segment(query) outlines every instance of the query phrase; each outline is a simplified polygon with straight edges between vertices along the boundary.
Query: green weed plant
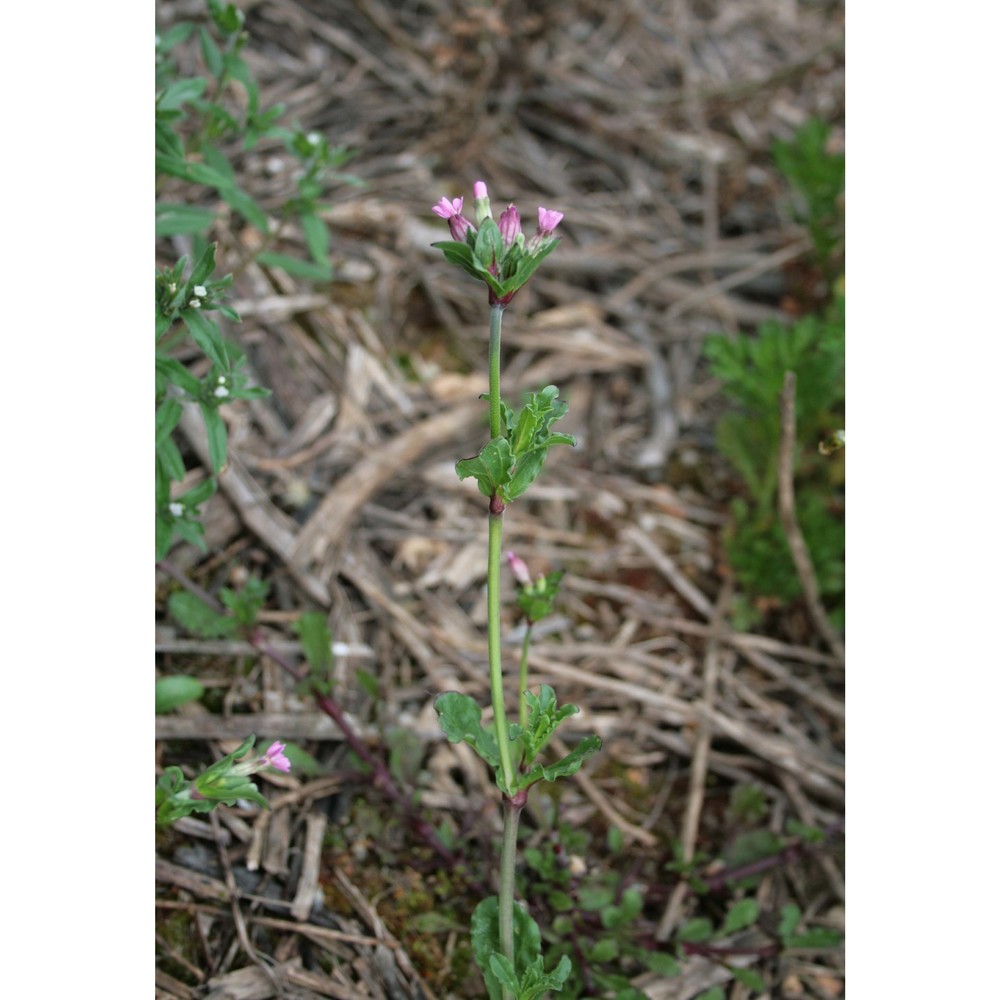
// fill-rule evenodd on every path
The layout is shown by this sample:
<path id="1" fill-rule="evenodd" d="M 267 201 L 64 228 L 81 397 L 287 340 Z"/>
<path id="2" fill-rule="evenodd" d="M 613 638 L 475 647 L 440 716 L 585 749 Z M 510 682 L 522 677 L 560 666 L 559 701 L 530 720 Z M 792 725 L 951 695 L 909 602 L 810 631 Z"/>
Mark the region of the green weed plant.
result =
<path id="1" fill-rule="evenodd" d="M 299 280 L 330 281 L 330 232 L 320 213 L 321 199 L 333 182 L 360 183 L 338 169 L 352 156 L 344 148 L 332 148 L 322 134 L 282 125 L 284 106 L 262 107 L 259 88 L 243 55 L 249 37 L 244 30 L 245 14 L 234 5 L 207 0 L 205 22 L 181 21 L 156 38 L 156 116 L 155 120 L 156 230 L 162 256 L 169 256 L 180 241 L 192 248 L 156 273 L 156 559 L 163 559 L 177 537 L 204 550 L 200 507 L 214 492 L 227 455 L 227 433 L 219 409 L 235 400 L 266 396 L 266 389 L 249 387 L 244 353 L 222 334 L 216 315 L 238 323 L 239 315 L 223 302 L 233 275 L 216 276 L 217 243 L 209 239 L 213 230 L 247 225 L 261 233 L 258 249 L 244 261 L 282 269 Z M 269 209 L 250 196 L 239 182 L 239 158 L 252 149 L 283 146 L 299 164 L 294 188 L 279 206 Z M 176 489 L 188 473 L 175 433 L 185 404 L 197 404 L 207 433 L 211 467 L 209 477 L 182 493 Z M 301 235 L 309 256 L 304 259 L 275 249 L 294 226 Z M 195 61 L 202 72 L 188 73 L 180 68 Z"/>
<path id="2" fill-rule="evenodd" d="M 781 522 L 778 506 L 779 449 L 781 438 L 780 400 L 786 371 L 797 374 L 795 472 L 796 516 L 810 552 L 820 592 L 835 624 L 843 624 L 845 536 L 842 454 L 830 455 L 824 444 L 844 426 L 845 298 L 842 273 L 833 283 L 830 301 L 789 325 L 767 321 L 753 334 L 711 336 L 705 342 L 705 355 L 731 406 L 716 424 L 717 447 L 743 480 L 744 493 L 731 501 L 731 520 L 724 539 L 727 557 L 741 591 L 737 607 L 738 625 L 747 626 L 759 619 L 759 607 L 786 606 L 801 596 L 802 588 Z M 817 259 L 827 268 L 836 262 L 842 242 L 843 156 L 826 153 L 827 129 L 822 123 L 807 123 L 792 142 L 775 146 L 775 159 L 799 196 L 800 210 L 814 242 Z"/>

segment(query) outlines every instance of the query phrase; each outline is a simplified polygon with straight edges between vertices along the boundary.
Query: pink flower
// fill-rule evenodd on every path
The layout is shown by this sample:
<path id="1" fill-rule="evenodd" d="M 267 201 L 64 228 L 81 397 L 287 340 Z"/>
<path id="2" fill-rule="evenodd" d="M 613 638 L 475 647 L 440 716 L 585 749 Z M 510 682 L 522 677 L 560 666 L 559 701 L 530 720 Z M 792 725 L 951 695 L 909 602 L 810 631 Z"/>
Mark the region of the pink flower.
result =
<path id="1" fill-rule="evenodd" d="M 538 212 L 538 236 L 542 238 L 550 236 L 564 217 L 564 213 L 539 207 Z"/>
<path id="2" fill-rule="evenodd" d="M 291 767 L 291 762 L 284 753 L 286 744 L 276 741 L 267 750 L 261 759 L 262 763 L 272 766 L 281 771 L 285 772 L 289 772 Z"/>
<path id="3" fill-rule="evenodd" d="M 450 201 L 445 197 L 442 197 L 437 205 L 434 206 L 432 210 L 442 218 L 447 219 L 460 214 L 464 203 L 464 199 L 460 197 Z"/>
<path id="4" fill-rule="evenodd" d="M 482 180 L 474 182 L 473 188 L 474 198 L 478 200 L 489 198 L 486 184 Z"/>
<path id="5" fill-rule="evenodd" d="M 516 241 L 521 234 L 521 230 L 520 217 L 517 209 L 514 204 L 509 204 L 506 210 L 501 213 L 499 221 L 499 228 L 505 247 L 509 249 Z"/>
<path id="6" fill-rule="evenodd" d="M 564 217 L 563 213 L 557 211 L 539 207 L 538 212 L 538 228 L 525 247 L 525 251 L 528 256 L 532 256 L 544 246 L 551 241 L 553 232 Z"/>
<path id="7" fill-rule="evenodd" d="M 512 551 L 507 551 L 507 557 L 510 568 L 517 582 L 523 586 L 531 585 L 531 580 L 530 573 L 526 563 Z"/>
<path id="8" fill-rule="evenodd" d="M 461 213 L 464 202 L 464 198 L 459 198 L 449 201 L 446 197 L 442 197 L 437 205 L 433 206 L 432 211 L 440 217 L 448 220 L 452 237 L 457 241 L 464 241 L 466 234 L 472 225 Z"/>

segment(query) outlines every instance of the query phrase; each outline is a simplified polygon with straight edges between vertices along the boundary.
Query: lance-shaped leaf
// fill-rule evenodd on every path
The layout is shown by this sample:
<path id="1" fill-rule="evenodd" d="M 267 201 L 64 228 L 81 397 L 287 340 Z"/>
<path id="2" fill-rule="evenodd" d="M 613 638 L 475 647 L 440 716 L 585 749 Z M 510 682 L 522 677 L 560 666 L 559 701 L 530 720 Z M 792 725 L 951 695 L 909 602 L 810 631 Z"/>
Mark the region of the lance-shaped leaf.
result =
<path id="1" fill-rule="evenodd" d="M 516 783 L 516 789 L 526 788 L 540 780 L 552 781 L 575 774 L 586 760 L 601 749 L 602 741 L 597 735 L 590 735 L 583 739 L 568 755 L 549 765 L 535 764 L 528 773 L 521 776 Z"/>

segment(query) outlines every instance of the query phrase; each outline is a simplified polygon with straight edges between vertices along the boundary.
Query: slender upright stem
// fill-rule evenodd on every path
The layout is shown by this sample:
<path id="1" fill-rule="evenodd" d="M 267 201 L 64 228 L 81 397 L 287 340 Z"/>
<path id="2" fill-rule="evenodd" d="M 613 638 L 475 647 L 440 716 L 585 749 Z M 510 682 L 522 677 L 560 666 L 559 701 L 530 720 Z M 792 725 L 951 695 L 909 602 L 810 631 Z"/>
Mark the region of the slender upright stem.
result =
<path id="1" fill-rule="evenodd" d="M 490 321 L 489 354 L 489 386 L 490 430 L 491 438 L 496 438 L 502 435 L 500 383 L 500 355 L 502 316 L 504 306 L 491 306 Z"/>
<path id="2" fill-rule="evenodd" d="M 487 596 L 489 672 L 495 731 L 499 750 L 501 778 L 506 790 L 504 794 L 504 830 L 501 856 L 498 907 L 499 936 L 502 953 L 514 963 L 513 908 L 518 821 L 522 804 L 515 804 L 508 795 L 513 792 L 515 776 L 505 710 L 503 682 L 500 619 L 500 579 L 502 551 L 503 504 L 499 497 L 494 497 L 490 503 Z M 491 308 L 489 348 L 489 398 L 491 439 L 503 436 L 500 388 L 500 350 L 503 307 L 498 305 Z M 509 1000 L 509 991 L 504 989 L 505 1000 Z"/>
<path id="3" fill-rule="evenodd" d="M 501 857 L 498 911 L 500 947 L 503 954 L 513 963 L 514 957 L 513 914 L 518 827 L 520 814 L 523 806 L 505 797 L 503 817 L 503 839 Z"/>
<path id="4" fill-rule="evenodd" d="M 490 683 L 496 738 L 498 744 L 502 777 L 505 788 L 512 792 L 515 776 L 505 710 L 503 683 L 500 620 L 500 574 L 502 551 L 502 514 L 491 513 L 489 523 L 489 551 L 487 588 L 488 644 Z"/>
<path id="5" fill-rule="evenodd" d="M 525 694 L 527 686 L 528 657 L 532 635 L 533 623 L 529 621 L 526 627 L 521 649 L 519 676 L 519 720 L 522 727 L 526 729 L 528 724 L 528 712 Z"/>
<path id="6" fill-rule="evenodd" d="M 507 790 L 512 790 L 515 774 L 508 734 L 504 699 L 500 621 L 500 578 L 502 554 L 503 505 L 496 496 L 490 505 L 487 595 L 488 629 L 488 645 L 490 684 L 496 736 L 499 748 L 502 779 Z M 490 317 L 489 358 L 489 398 L 491 438 L 499 438 L 503 435 L 502 426 L 500 383 L 500 353 L 503 306 L 492 306 Z"/>

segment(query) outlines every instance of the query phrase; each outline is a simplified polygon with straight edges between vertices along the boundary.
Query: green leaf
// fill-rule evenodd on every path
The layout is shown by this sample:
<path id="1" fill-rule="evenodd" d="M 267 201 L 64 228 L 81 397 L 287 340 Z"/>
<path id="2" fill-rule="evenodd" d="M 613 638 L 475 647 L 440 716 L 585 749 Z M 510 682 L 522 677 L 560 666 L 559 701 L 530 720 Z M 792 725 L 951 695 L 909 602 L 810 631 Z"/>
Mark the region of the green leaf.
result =
<path id="1" fill-rule="evenodd" d="M 207 245 L 195 264 L 187 285 L 192 288 L 198 285 L 204 285 L 214 272 L 216 264 L 215 260 L 218 244 L 214 242 Z"/>
<path id="2" fill-rule="evenodd" d="M 476 962 L 483 974 L 491 1000 L 501 1000 L 502 992 L 500 984 L 491 967 L 492 956 L 502 954 L 499 939 L 498 898 L 493 896 L 480 901 L 473 913 L 470 930 L 473 951 Z M 515 902 L 513 909 L 515 954 L 514 958 L 515 976 L 519 980 L 521 974 L 541 958 L 541 936 L 537 925 L 519 903 Z"/>
<path id="3" fill-rule="evenodd" d="M 515 789 L 525 788 L 539 780 L 543 780 L 550 782 L 575 774 L 586 760 L 598 752 L 602 746 L 602 742 L 599 736 L 591 735 L 584 738 L 571 753 L 550 765 L 535 764 L 527 774 L 519 777 L 515 783 Z"/>
<path id="4" fill-rule="evenodd" d="M 156 458 L 158 475 L 162 475 L 167 483 L 171 482 L 178 482 L 183 479 L 186 472 L 182 456 L 176 444 L 171 437 L 168 436 L 156 442 Z M 169 499 L 169 490 L 168 488 L 162 501 L 166 503 Z"/>
<path id="5" fill-rule="evenodd" d="M 314 261 L 321 266 L 328 267 L 329 242 L 330 238 L 328 227 L 320 217 L 312 213 L 305 213 L 300 217 L 307 245 Z"/>
<path id="6" fill-rule="evenodd" d="M 212 210 L 189 205 L 157 202 L 155 213 L 155 236 L 164 236 L 183 235 L 205 231 L 214 223 L 216 216 Z"/>
<path id="7" fill-rule="evenodd" d="M 158 354 L 155 363 L 157 373 L 171 383 L 177 386 L 192 396 L 197 396 L 201 391 L 201 382 L 193 375 L 177 360 Z"/>
<path id="8" fill-rule="evenodd" d="M 665 952 L 656 952 L 643 950 L 638 953 L 639 960 L 651 971 L 663 976 L 672 977 L 680 973 L 681 967 L 675 957 Z"/>
<path id="9" fill-rule="evenodd" d="M 827 928 L 811 928 L 800 934 L 792 935 L 784 939 L 785 947 L 792 949 L 823 949 L 839 947 L 843 940 L 843 934 L 838 930 Z"/>
<path id="10" fill-rule="evenodd" d="M 207 544 L 204 538 L 204 528 L 199 522 L 187 520 L 171 522 L 171 533 L 176 535 L 202 552 L 207 551 Z M 164 558 L 167 550 L 158 549 L 158 559 Z"/>
<path id="11" fill-rule="evenodd" d="M 577 705 L 569 704 L 558 707 L 554 689 L 550 685 L 542 684 L 537 696 L 527 689 L 525 693 L 525 700 L 529 710 L 527 729 L 520 734 L 524 748 L 524 765 L 530 765 L 538 754 L 546 745 L 562 721 L 580 711 Z"/>
<path id="12" fill-rule="evenodd" d="M 613 938 L 604 938 L 597 941 L 590 950 L 590 960 L 597 963 L 606 963 L 618 957 L 620 949 L 617 939 Z"/>
<path id="13" fill-rule="evenodd" d="M 550 384 L 538 393 L 532 393 L 514 422 L 508 410 L 508 426 L 514 424 L 510 437 L 515 466 L 510 482 L 504 492 L 504 501 L 516 499 L 524 493 L 541 471 L 549 448 L 559 444 L 575 445 L 575 440 L 571 435 L 550 433 L 551 424 L 566 413 L 569 404 L 556 399 L 559 389 Z"/>
<path id="14" fill-rule="evenodd" d="M 756 900 L 748 898 L 738 901 L 730 907 L 719 933 L 725 935 L 738 931 L 751 925 L 757 920 L 759 912 Z"/>
<path id="15" fill-rule="evenodd" d="M 258 622 L 260 612 L 265 603 L 271 585 L 254 575 L 250 575 L 241 589 L 237 590 L 226 588 L 220 589 L 220 600 L 233 615 L 236 622 L 241 628 L 248 629 L 254 627 Z"/>
<path id="16" fill-rule="evenodd" d="M 240 214 L 259 230 L 264 233 L 268 233 L 269 227 L 268 217 L 264 211 L 251 196 L 237 187 L 233 184 L 228 184 L 219 187 L 219 193 L 226 202 L 232 209 Z"/>
<path id="17" fill-rule="evenodd" d="M 482 448 L 475 458 L 460 460 L 456 465 L 456 472 L 460 480 L 475 476 L 480 492 L 490 499 L 499 492 L 501 488 L 510 481 L 514 461 L 509 442 L 503 438 L 493 438 Z"/>
<path id="18" fill-rule="evenodd" d="M 677 940 L 684 941 L 696 942 L 708 940 L 714 935 L 712 922 L 707 918 L 699 917 L 693 919 L 682 926 L 677 933 Z"/>
<path id="19" fill-rule="evenodd" d="M 193 78 L 177 80 L 166 87 L 155 103 L 158 111 L 179 110 L 183 104 L 197 99 L 205 90 L 207 83 L 204 78 Z"/>
<path id="20" fill-rule="evenodd" d="M 171 617 L 187 631 L 203 638 L 230 638 L 237 632 L 237 625 L 234 619 L 218 613 L 189 591 L 178 591 L 171 594 L 168 599 L 168 609 Z"/>
<path id="21" fill-rule="evenodd" d="M 229 179 L 205 164 L 186 160 L 179 157 L 161 154 L 156 157 L 155 166 L 157 173 L 162 173 L 195 183 L 215 188 L 221 192 L 229 183 Z"/>
<path id="22" fill-rule="evenodd" d="M 226 426 L 215 406 L 202 403 L 200 407 L 207 435 L 212 471 L 216 473 L 222 470 L 225 465 L 227 456 L 227 431 Z"/>
<path id="23" fill-rule="evenodd" d="M 157 448 L 168 438 L 178 423 L 182 415 L 183 409 L 179 401 L 174 398 L 168 398 L 157 408 L 155 420 L 155 440 Z"/>
<path id="24" fill-rule="evenodd" d="M 457 743 L 463 741 L 467 743 L 489 764 L 495 768 L 500 765 L 499 750 L 494 733 L 486 729 L 481 722 L 482 710 L 470 696 L 457 692 L 446 692 L 435 699 L 434 706 L 439 718 L 439 725 L 450 742 Z"/>
<path id="25" fill-rule="evenodd" d="M 380 687 L 378 679 L 370 672 L 361 668 L 357 668 L 355 676 L 359 685 L 371 699 L 378 701 L 380 695 Z"/>
<path id="26" fill-rule="evenodd" d="M 331 280 L 333 275 L 333 270 L 329 263 L 321 264 L 311 261 L 305 261 L 280 253 L 266 252 L 258 255 L 257 262 L 265 266 L 284 269 L 291 276 L 317 282 L 327 282 Z"/>
<path id="27" fill-rule="evenodd" d="M 155 683 L 155 711 L 158 715 L 167 713 L 183 704 L 200 699 L 204 693 L 204 687 L 196 678 L 184 675 L 175 675 L 157 679 Z"/>
<path id="28" fill-rule="evenodd" d="M 497 264 L 504 252 L 503 240 L 497 225 L 492 219 L 485 219 L 481 225 L 476 235 L 474 249 L 474 258 L 484 272 L 493 277 L 493 269 Z"/>
<path id="29" fill-rule="evenodd" d="M 187 40 L 190 36 L 195 27 L 193 23 L 187 22 L 182 22 L 172 27 L 159 36 L 157 46 L 158 50 L 162 52 L 168 52 L 177 45 Z"/>
<path id="30" fill-rule="evenodd" d="M 783 906 L 781 910 L 781 916 L 777 934 L 783 939 L 787 939 L 795 933 L 801 918 L 801 910 L 795 903 L 788 903 Z"/>
<path id="31" fill-rule="evenodd" d="M 729 967 L 734 979 L 750 989 L 762 993 L 765 991 L 765 983 L 760 973 L 752 969 L 744 969 Z"/>
<path id="32" fill-rule="evenodd" d="M 333 667 L 332 638 L 329 631 L 325 614 L 318 612 L 308 612 L 303 614 L 295 624 L 295 630 L 299 636 L 304 654 L 312 670 L 328 676 Z"/>
<path id="33" fill-rule="evenodd" d="M 217 78 L 221 76 L 223 69 L 223 57 L 219 48 L 205 28 L 201 27 L 199 31 L 199 41 L 202 57 L 210 73 Z"/>
<path id="34" fill-rule="evenodd" d="M 227 374 L 230 372 L 230 364 L 220 330 L 215 322 L 196 309 L 185 309 L 180 313 L 180 317 L 198 346 L 220 371 Z"/>
<path id="35" fill-rule="evenodd" d="M 725 992 L 720 986 L 714 986 L 713 987 L 697 996 L 694 1000 L 726 1000 Z"/>

